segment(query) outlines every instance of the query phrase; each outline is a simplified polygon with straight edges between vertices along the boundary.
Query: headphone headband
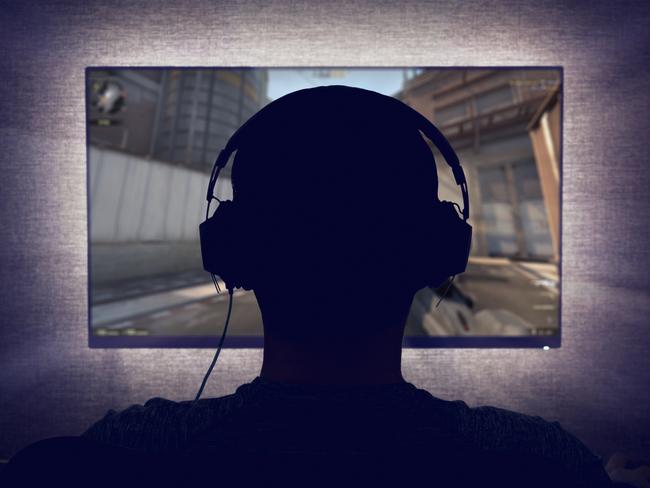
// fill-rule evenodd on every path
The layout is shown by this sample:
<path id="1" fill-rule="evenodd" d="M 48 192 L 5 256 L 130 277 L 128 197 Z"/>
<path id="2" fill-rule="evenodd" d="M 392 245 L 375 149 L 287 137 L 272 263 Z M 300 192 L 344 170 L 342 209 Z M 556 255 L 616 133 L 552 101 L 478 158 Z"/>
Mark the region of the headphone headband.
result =
<path id="1" fill-rule="evenodd" d="M 452 170 L 456 184 L 460 187 L 463 201 L 462 217 L 465 222 L 469 217 L 469 200 L 466 180 L 464 172 L 457 155 L 445 137 L 434 124 L 416 110 L 400 101 L 391 97 L 385 96 L 396 108 L 414 121 L 416 126 L 435 146 L 440 152 L 448 165 Z M 219 173 L 227 164 L 233 152 L 239 148 L 239 140 L 242 133 L 246 132 L 245 128 L 250 125 L 252 121 L 257 119 L 266 110 L 262 109 L 250 118 L 231 136 L 226 145 L 218 154 L 213 166 L 206 196 L 208 204 L 215 198 L 214 190 Z"/>
<path id="2" fill-rule="evenodd" d="M 463 200 L 463 206 L 462 213 L 464 222 L 469 219 L 469 202 L 466 178 L 458 157 L 455 151 L 444 136 L 436 126 L 420 113 L 404 104 L 415 118 L 418 129 L 423 132 L 428 139 L 433 143 L 440 152 L 448 165 L 452 170 L 456 184 L 460 187 Z"/>

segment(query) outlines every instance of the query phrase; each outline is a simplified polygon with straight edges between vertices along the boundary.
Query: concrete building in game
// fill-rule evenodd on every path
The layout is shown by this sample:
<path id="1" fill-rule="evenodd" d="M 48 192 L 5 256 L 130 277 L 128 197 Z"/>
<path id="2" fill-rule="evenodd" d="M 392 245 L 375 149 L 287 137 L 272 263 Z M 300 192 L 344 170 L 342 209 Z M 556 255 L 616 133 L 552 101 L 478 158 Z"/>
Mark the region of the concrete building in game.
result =
<path id="1" fill-rule="evenodd" d="M 262 69 L 225 69 L 123 70 L 88 70 L 89 124 L 88 139 L 91 269 L 93 283 L 100 284 L 202 268 L 198 240 L 198 225 L 205 216 L 205 194 L 209 174 L 217 154 L 237 128 L 267 103 L 267 71 Z M 220 177 L 216 193 L 225 199 L 232 197 L 228 168 Z"/>
<path id="2" fill-rule="evenodd" d="M 268 78 L 267 71 L 262 69 L 118 69 L 118 70 L 89 70 L 89 117 L 90 123 L 89 142 L 94 145 L 119 150 L 129 154 L 177 164 L 209 173 L 216 155 L 239 126 L 268 102 L 266 94 Z M 123 99 L 117 110 L 111 111 L 106 102 L 113 94 L 113 107 L 119 94 Z"/>
<path id="3" fill-rule="evenodd" d="M 153 155 L 156 159 L 171 161 L 209 172 L 217 155 L 237 128 L 267 103 L 266 95 L 267 85 L 267 71 L 262 69 L 222 70 L 172 70 L 163 72 L 162 87 L 163 98 L 160 104 L 152 141 Z"/>

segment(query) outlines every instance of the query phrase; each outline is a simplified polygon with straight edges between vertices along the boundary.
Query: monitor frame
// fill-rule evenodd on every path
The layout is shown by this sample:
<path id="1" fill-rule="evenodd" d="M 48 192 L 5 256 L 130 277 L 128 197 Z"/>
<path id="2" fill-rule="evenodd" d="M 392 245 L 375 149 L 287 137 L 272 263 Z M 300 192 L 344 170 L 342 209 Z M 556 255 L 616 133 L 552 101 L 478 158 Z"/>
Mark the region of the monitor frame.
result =
<path id="1" fill-rule="evenodd" d="M 562 246 L 563 173 L 564 119 L 564 67 L 560 65 L 527 65 L 489 66 L 476 65 L 466 66 L 327 66 L 328 69 L 406 69 L 420 68 L 444 70 L 480 69 L 503 70 L 521 69 L 532 70 L 559 70 L 561 95 L 559 99 L 560 113 L 559 157 L 558 166 L 560 175 L 559 182 L 559 203 L 558 300 L 558 334 L 542 336 L 405 336 L 401 345 L 405 348 L 453 348 L 468 349 L 534 348 L 551 349 L 560 348 L 562 344 Z M 87 314 L 88 348 L 110 349 L 117 348 L 160 348 L 167 349 L 190 348 L 217 348 L 222 334 L 211 336 L 99 336 L 92 331 L 91 275 L 88 271 L 87 290 Z M 88 84 L 89 73 L 94 70 L 145 69 L 168 69 L 181 70 L 263 68 L 284 69 L 322 69 L 322 66 L 136 66 L 112 66 L 99 65 L 85 67 L 85 88 Z M 90 271 L 92 259 L 90 226 L 91 222 L 91 200 L 89 163 L 90 145 L 90 125 L 88 121 L 90 101 L 84 88 L 86 137 L 86 193 L 87 233 L 87 266 Z M 264 348 L 264 336 L 227 335 L 222 347 L 239 349 L 252 348 Z M 224 324 L 218 324 L 220 332 Z"/>

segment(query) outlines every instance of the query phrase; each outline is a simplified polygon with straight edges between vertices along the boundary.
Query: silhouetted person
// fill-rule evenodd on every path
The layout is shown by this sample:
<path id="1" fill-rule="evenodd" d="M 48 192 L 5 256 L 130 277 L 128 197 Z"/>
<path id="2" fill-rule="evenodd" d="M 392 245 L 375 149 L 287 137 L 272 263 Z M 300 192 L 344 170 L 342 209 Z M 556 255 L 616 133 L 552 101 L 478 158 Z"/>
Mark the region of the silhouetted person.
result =
<path id="1" fill-rule="evenodd" d="M 403 380 L 401 369 L 402 338 L 414 293 L 423 287 L 440 285 L 439 272 L 457 249 L 450 247 L 451 230 L 444 219 L 436 221 L 438 179 L 432 151 L 401 103 L 370 91 L 339 86 L 300 90 L 271 103 L 251 120 L 235 154 L 232 172 L 234 195 L 224 226 L 232 230 L 214 239 L 214 255 L 222 264 L 221 278 L 230 286 L 253 290 L 258 301 L 264 324 L 264 354 L 261 374 L 226 397 L 179 402 L 156 398 L 118 413 L 111 411 L 86 431 L 81 442 L 130 449 L 119 453 L 115 471 L 124 463 L 142 467 L 145 479 L 155 474 L 168 481 L 179 475 L 205 479 L 220 487 L 219 480 L 264 481 L 269 485 L 302 482 L 305 487 L 328 480 L 339 485 L 385 482 L 424 481 L 430 486 L 607 486 L 609 481 L 600 461 L 581 442 L 553 422 L 492 407 L 469 408 L 464 402 L 441 400 Z M 441 163 L 438 171 L 450 170 Z"/>

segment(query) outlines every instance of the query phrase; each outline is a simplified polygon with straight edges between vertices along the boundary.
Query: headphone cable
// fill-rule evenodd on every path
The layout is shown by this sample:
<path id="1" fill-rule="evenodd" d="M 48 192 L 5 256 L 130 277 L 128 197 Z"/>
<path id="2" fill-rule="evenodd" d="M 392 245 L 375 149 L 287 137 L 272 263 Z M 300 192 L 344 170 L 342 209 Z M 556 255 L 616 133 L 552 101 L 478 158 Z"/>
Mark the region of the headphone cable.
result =
<path id="1" fill-rule="evenodd" d="M 233 289 L 228 289 L 229 297 L 228 307 L 226 319 L 223 331 L 216 351 L 212 361 L 204 377 L 194 400 L 193 404 L 196 404 L 200 398 L 209 377 L 216 363 L 221 351 L 227 331 L 232 310 L 233 294 Z M 221 293 L 215 275 L 211 273 L 214 285 L 218 293 Z"/>
<path id="2" fill-rule="evenodd" d="M 440 297 L 439 301 L 437 302 L 436 307 L 437 308 L 443 299 L 447 294 L 456 275 L 453 275 L 449 281 L 447 286 L 444 292 Z"/>

